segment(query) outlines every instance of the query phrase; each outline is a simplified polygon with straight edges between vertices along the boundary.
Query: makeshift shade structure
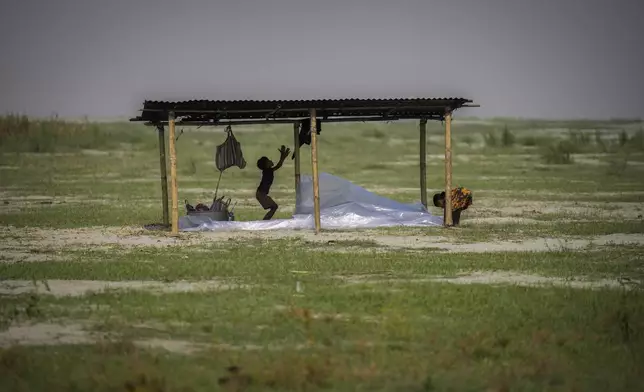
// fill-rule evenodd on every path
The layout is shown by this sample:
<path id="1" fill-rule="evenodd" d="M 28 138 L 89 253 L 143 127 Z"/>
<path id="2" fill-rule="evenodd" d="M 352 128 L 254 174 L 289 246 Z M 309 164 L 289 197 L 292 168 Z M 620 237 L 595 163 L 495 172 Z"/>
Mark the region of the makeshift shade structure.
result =
<path id="1" fill-rule="evenodd" d="M 413 204 L 404 204 L 375 194 L 342 178 L 326 173 L 320 173 L 319 178 L 320 208 L 320 218 L 322 229 L 350 229 L 404 226 L 439 226 L 443 224 L 443 219 L 428 212 L 421 203 Z M 311 176 L 302 176 L 296 200 L 296 208 L 292 219 L 278 219 L 266 221 L 214 221 L 207 217 L 195 216 L 182 216 L 179 221 L 179 229 L 183 231 L 216 231 L 239 230 L 254 231 L 276 229 L 310 229 L 315 228 L 313 193 L 314 195 L 313 180 Z"/>
<path id="2" fill-rule="evenodd" d="M 426 127 L 429 120 L 441 121 L 444 125 L 445 145 L 445 178 L 444 189 L 446 194 L 451 194 L 452 184 L 452 167 L 451 124 L 454 111 L 460 108 L 480 106 L 472 104 L 472 100 L 463 98 L 397 98 L 371 99 L 357 98 L 335 99 L 291 100 L 195 100 L 173 102 L 169 101 L 145 101 L 140 115 L 130 120 L 159 128 L 162 191 L 163 196 L 164 222 L 167 221 L 167 195 L 165 191 L 167 180 L 164 169 L 165 147 L 162 142 L 163 134 L 163 125 L 168 125 L 170 130 L 170 176 L 172 188 L 172 235 L 178 235 L 178 225 L 176 179 L 176 151 L 174 147 L 174 135 L 175 119 L 179 117 L 178 123 L 183 126 L 207 126 L 269 124 L 293 124 L 294 152 L 294 169 L 295 189 L 300 185 L 300 145 L 310 144 L 312 173 L 315 233 L 321 233 L 318 163 L 318 142 L 321 122 L 357 122 L 374 121 L 419 120 L 419 168 L 421 203 L 427 208 L 427 183 L 426 146 L 427 142 Z M 444 226 L 452 226 L 452 210 L 451 199 L 447 197 L 444 210 Z"/>

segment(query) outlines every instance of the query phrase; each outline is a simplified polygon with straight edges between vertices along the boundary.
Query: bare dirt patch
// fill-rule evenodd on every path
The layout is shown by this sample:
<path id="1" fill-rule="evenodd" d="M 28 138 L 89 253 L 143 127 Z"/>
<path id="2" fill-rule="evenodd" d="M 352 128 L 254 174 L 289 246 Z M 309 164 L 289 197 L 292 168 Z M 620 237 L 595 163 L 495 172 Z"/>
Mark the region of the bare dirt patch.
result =
<path id="1" fill-rule="evenodd" d="M 305 348 L 305 345 L 288 346 L 270 345 L 264 346 L 252 344 L 236 345 L 225 343 L 212 344 L 186 341 L 182 340 L 156 339 L 135 340 L 134 344 L 140 347 L 150 349 L 161 349 L 172 353 L 188 355 L 207 350 L 244 351 L 272 350 L 297 349 Z"/>
<path id="2" fill-rule="evenodd" d="M 505 198 L 520 196 L 522 199 L 526 199 L 529 201 L 531 195 L 537 195 L 541 197 L 548 196 L 556 196 L 560 197 L 567 195 L 572 200 L 579 196 L 588 197 L 605 198 L 609 198 L 617 196 L 644 196 L 644 193 L 643 191 L 634 191 L 604 192 L 600 191 L 594 192 L 577 192 L 573 193 L 546 191 L 547 190 L 531 190 L 527 191 L 502 189 L 488 189 L 476 192 L 479 194 L 492 195 Z M 518 177 L 502 176 L 484 176 L 476 178 L 483 180 L 516 180 Z M 571 182 L 584 182 L 586 181 L 571 180 Z M 644 203 L 644 197 L 641 199 Z M 494 203 L 499 201 L 493 200 Z"/>
<path id="3" fill-rule="evenodd" d="M 130 149 L 120 150 L 105 150 L 87 149 L 83 149 L 85 150 L 81 150 L 81 154 L 89 156 L 115 156 L 120 157 L 124 156 L 128 154 L 132 154 L 132 150 L 131 152 Z"/>
<path id="4" fill-rule="evenodd" d="M 447 238 L 439 236 L 407 235 L 409 236 L 381 235 L 365 232 L 330 232 L 317 235 L 309 231 L 272 231 L 268 232 L 223 232 L 201 233 L 206 237 L 214 240 L 231 239 L 253 239 L 298 238 L 314 244 L 328 244 L 337 241 L 349 242 L 354 241 L 372 241 L 377 246 L 396 249 L 434 249 L 452 252 L 517 252 L 528 251 L 539 252 L 563 250 L 579 250 L 594 246 L 617 245 L 644 245 L 644 234 L 614 234 L 582 238 L 539 238 L 513 242 L 509 241 L 469 243 L 461 244 L 449 243 Z"/>
<path id="5" fill-rule="evenodd" d="M 85 326 L 79 323 L 60 324 L 46 323 L 12 325 L 6 330 L 0 332 L 0 347 L 24 346 L 73 345 L 118 342 L 117 335 L 91 331 L 91 326 Z M 136 340 L 131 343 L 138 347 L 148 349 L 161 349 L 172 353 L 188 355 L 209 349 L 226 350 L 254 350 L 269 349 L 278 350 L 292 347 L 247 345 L 211 344 L 180 340 L 153 338 Z"/>
<path id="6" fill-rule="evenodd" d="M 488 224 L 537 224 L 550 223 L 545 221 L 527 218 L 517 217 L 505 217 L 501 216 L 499 217 L 484 217 L 470 218 L 463 222 L 463 225 Z"/>
<path id="7" fill-rule="evenodd" d="M 619 280 L 615 279 L 588 280 L 583 278 L 576 277 L 570 278 L 556 278 L 508 272 L 478 272 L 471 274 L 458 276 L 454 278 L 447 277 L 437 278 L 434 281 L 461 284 L 513 285 L 528 286 L 559 286 L 583 289 L 618 288 L 628 288 L 633 286 L 622 284 Z"/>
<path id="8" fill-rule="evenodd" d="M 6 330 L 0 332 L 0 347 L 8 347 L 17 345 L 28 346 L 94 344 L 101 342 L 105 342 L 106 334 L 102 333 L 90 332 L 90 328 L 78 323 L 62 324 L 44 323 L 13 325 Z M 147 339 L 133 342 L 137 346 L 150 349 L 162 349 L 170 352 L 182 354 L 192 354 L 210 347 L 209 345 L 201 344 L 185 341 L 177 340 L 155 339 Z"/>
<path id="9" fill-rule="evenodd" d="M 211 347 L 210 345 L 181 340 L 159 339 L 155 338 L 153 339 L 138 340 L 134 342 L 136 346 L 149 349 L 160 349 L 174 353 L 188 355 L 205 350 Z"/>
<path id="10" fill-rule="evenodd" d="M 544 252 L 549 251 L 582 250 L 595 246 L 618 245 L 631 245 L 644 246 L 644 234 L 612 234 L 607 235 L 583 238 L 542 238 L 532 239 L 514 242 L 507 241 L 493 242 L 484 242 L 464 244 L 439 244 L 435 247 L 451 252 L 471 252 L 475 253 L 496 252 Z"/>
<path id="11" fill-rule="evenodd" d="M 78 246 L 100 245 L 137 246 L 146 246 L 161 247 L 184 244 L 187 242 L 169 236 L 142 234 L 147 232 L 142 228 L 130 228 L 108 227 L 73 229 L 51 229 L 6 227 L 0 227 L 0 236 L 5 237 L 13 237 L 12 246 L 31 246 L 57 248 L 62 248 Z"/>
<path id="12" fill-rule="evenodd" d="M 368 232 L 325 232 L 317 235 L 309 230 L 287 230 L 281 231 L 276 230 L 272 231 L 250 232 L 238 231 L 240 232 L 207 232 L 201 233 L 204 237 L 212 240 L 247 239 L 261 240 L 272 239 L 286 239 L 293 238 L 302 240 L 317 245 L 332 245 L 335 243 L 346 243 L 366 241 L 373 242 L 375 246 L 397 248 L 424 248 L 429 244 L 434 245 L 448 240 L 444 237 L 436 236 L 409 236 L 381 235 Z"/>
<path id="13" fill-rule="evenodd" d="M 11 295 L 18 295 L 32 293 L 59 297 L 72 296 L 81 296 L 92 293 L 101 293 L 119 290 L 126 290 L 147 291 L 159 293 L 204 292 L 248 288 L 249 286 L 217 280 L 164 282 L 154 281 L 109 281 L 87 280 L 49 280 L 36 282 L 23 280 L 5 280 L 0 282 L 0 294 Z"/>
<path id="14" fill-rule="evenodd" d="M 609 161 L 599 159 L 597 155 L 592 155 L 586 156 L 579 154 L 581 155 L 573 155 L 574 162 L 577 164 L 593 166 L 608 166 L 613 163 Z M 625 160 L 625 165 L 630 166 L 641 167 L 644 163 L 644 162 L 629 160 Z M 607 154 L 603 156 L 608 156 Z"/>
<path id="15" fill-rule="evenodd" d="M 0 347 L 8 347 L 14 345 L 49 345 L 72 344 L 91 344 L 95 342 L 95 338 L 79 324 L 71 324 L 65 325 L 59 324 L 39 323 L 41 324 L 19 325 L 13 325 L 4 331 L 0 331 Z"/>
<path id="16" fill-rule="evenodd" d="M 525 240 L 469 243 L 450 243 L 448 238 L 440 236 L 414 235 L 385 235 L 371 231 L 344 231 L 324 232 L 318 235 L 309 230 L 226 231 L 216 232 L 183 233 L 177 238 L 164 234 L 151 234 L 143 229 L 135 228 L 95 228 L 54 230 L 50 229 L 31 229 L 0 227 L 0 236 L 12 238 L 10 245 L 6 239 L 0 246 L 1 251 L 24 252 L 28 249 L 43 248 L 52 250 L 63 249 L 107 246 L 134 247 L 164 247 L 224 243 L 231 240 L 245 241 L 249 240 L 298 239 L 317 245 L 325 245 L 337 242 L 361 242 L 368 241 L 378 247 L 397 249 L 433 249 L 452 252 L 484 252 L 578 250 L 593 246 L 616 245 L 644 245 L 644 234 L 614 234 L 591 237 L 534 238 Z"/>
<path id="17" fill-rule="evenodd" d="M 61 257 L 55 254 L 47 253 L 36 253 L 23 250 L 19 250 L 5 249 L 0 246 L 2 253 L 0 256 L 0 262 L 5 263 L 37 262 L 56 261 L 61 260 Z"/>
<path id="18" fill-rule="evenodd" d="M 637 281 L 621 282 L 617 279 L 589 280 L 583 277 L 579 277 L 561 278 L 501 271 L 497 272 L 484 272 L 480 271 L 471 273 L 454 276 L 435 276 L 404 279 L 398 278 L 387 278 L 382 276 L 372 275 L 342 276 L 335 276 L 339 279 L 348 284 L 375 284 L 398 283 L 420 283 L 443 282 L 457 284 L 480 284 L 497 286 L 506 285 L 514 285 L 528 287 L 546 287 L 550 286 L 559 287 L 567 287 L 579 289 L 612 289 L 623 288 L 627 289 L 641 286 L 642 282 Z"/>
<path id="19" fill-rule="evenodd" d="M 551 201 L 504 201 L 500 206 L 498 200 L 488 199 L 481 199 L 466 212 L 474 212 L 478 214 L 529 218 L 540 215 L 547 214 L 555 215 L 559 214 L 571 217 L 578 217 L 580 218 L 591 217 L 598 219 L 636 219 L 644 210 L 644 203 L 632 202 L 571 202 L 559 201 L 555 203 Z"/>

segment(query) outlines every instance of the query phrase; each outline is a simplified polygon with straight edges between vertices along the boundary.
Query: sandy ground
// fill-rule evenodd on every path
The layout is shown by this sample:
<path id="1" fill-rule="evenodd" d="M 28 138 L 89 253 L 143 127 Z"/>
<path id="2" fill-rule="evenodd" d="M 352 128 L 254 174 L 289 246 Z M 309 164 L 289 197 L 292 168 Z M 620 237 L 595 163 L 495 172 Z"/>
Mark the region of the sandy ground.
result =
<path id="1" fill-rule="evenodd" d="M 86 344 L 105 344 L 122 342 L 118 336 L 108 336 L 104 334 L 89 331 L 90 325 L 85 325 L 78 323 L 57 324 L 53 323 L 36 323 L 32 324 L 13 325 L 6 330 L 0 332 L 0 347 L 23 346 L 40 346 Z M 265 346 L 253 345 L 209 344 L 182 340 L 151 338 L 135 340 L 130 342 L 136 346 L 147 349 L 158 349 L 174 353 L 187 355 L 210 349 L 221 350 L 260 350 L 267 349 L 271 350 L 296 349 L 306 348 L 306 345 L 296 346 Z"/>
<path id="2" fill-rule="evenodd" d="M 577 239 L 555 238 L 540 238 L 513 242 L 507 241 L 457 244 L 445 242 L 449 240 L 443 237 L 367 235 L 348 233 L 337 234 L 325 233 L 318 236 L 306 233 L 299 237 L 314 243 L 326 243 L 330 241 L 374 241 L 377 245 L 390 248 L 423 249 L 434 249 L 452 252 L 472 252 L 476 253 L 487 252 L 541 252 L 561 250 L 579 250 L 591 246 L 620 245 L 644 245 L 644 234 L 614 234 Z"/>
<path id="3" fill-rule="evenodd" d="M 112 342 L 118 342 L 118 340 L 111 340 L 104 334 L 92 332 L 88 330 L 90 326 L 78 323 L 57 324 L 53 323 L 37 323 L 33 324 L 12 325 L 6 330 L 0 332 L 0 347 L 9 347 L 17 345 L 22 346 L 39 346 L 85 344 L 107 343 Z M 176 353 L 185 354 L 189 354 L 209 348 L 209 345 L 195 343 L 187 341 L 163 339 L 147 339 L 132 342 L 137 346 L 150 349 L 161 349 Z"/>
<path id="4" fill-rule="evenodd" d="M 55 229 L 30 229 L 1 227 L 0 233 L 4 238 L 0 244 L 0 262 L 26 262 L 46 261 L 56 259 L 56 250 L 77 249 L 117 246 L 122 247 L 166 247 L 214 244 L 232 240 L 259 240 L 297 238 L 316 245 L 324 245 L 335 242 L 367 241 L 372 242 L 381 247 L 397 249 L 433 249 L 451 252 L 490 252 L 525 251 L 540 252 L 558 250 L 578 250 L 593 246 L 618 245 L 631 245 L 644 246 L 644 234 L 615 234 L 578 238 L 535 238 L 518 241 L 508 241 L 465 243 L 450 243 L 447 238 L 439 236 L 407 235 L 403 236 L 377 234 L 367 231 L 343 232 L 326 232 L 318 235 L 308 230 L 283 230 L 185 233 L 176 238 L 163 234 L 155 235 L 138 228 L 113 228 Z M 48 251 L 32 252 L 32 249 Z"/>
<path id="5" fill-rule="evenodd" d="M 468 210 L 463 214 L 472 212 L 478 215 L 501 217 L 522 217 L 531 218 L 541 215 L 562 215 L 566 218 L 574 218 L 578 220 L 582 220 L 590 218 L 597 220 L 619 220 L 630 219 L 641 220 L 644 212 L 644 202 L 576 202 L 558 201 L 554 203 L 551 201 L 501 201 L 493 199 L 483 199 L 471 207 L 472 211 Z M 462 222 L 465 223 L 465 214 Z"/>
<path id="6" fill-rule="evenodd" d="M 58 297 L 72 296 L 76 297 L 90 294 L 124 290 L 133 290 L 160 293 L 207 292 L 236 289 L 245 289 L 251 287 L 223 280 L 184 281 L 169 282 L 151 281 L 113 281 L 91 280 L 53 280 L 44 281 L 10 280 L 0 281 L 0 295 L 17 295 L 33 293 Z M 630 283 L 625 285 L 619 279 L 589 280 L 579 276 L 567 279 L 509 272 L 476 272 L 456 276 L 435 276 L 405 279 L 366 275 L 337 276 L 337 278 L 349 284 L 364 283 L 392 283 L 445 282 L 459 284 L 475 284 L 537 286 L 546 286 L 550 285 L 574 288 L 611 288 L 630 287 Z M 295 289 L 299 294 L 306 290 L 298 283 Z"/>
<path id="7" fill-rule="evenodd" d="M 34 253 L 27 250 L 16 250 L 4 247 L 0 244 L 0 251 L 2 252 L 0 256 L 0 263 L 4 262 L 7 263 L 35 262 L 57 261 L 62 260 L 62 258 L 55 254 L 45 253 Z"/>
<path id="8" fill-rule="evenodd" d="M 89 280 L 54 280 L 41 281 L 13 280 L 0 280 L 0 295 L 17 295 L 29 293 L 34 293 L 44 295 L 52 295 L 57 297 L 74 296 L 82 296 L 87 294 L 118 290 L 142 290 L 161 293 L 201 292 L 248 288 L 249 286 L 219 280 L 162 282 L 158 281 L 111 281 Z"/>
<path id="9" fill-rule="evenodd" d="M 68 325 L 58 324 L 41 323 L 37 324 L 15 325 L 10 326 L 7 330 L 0 332 L 0 347 L 6 347 L 14 345 L 34 345 L 38 346 L 45 345 L 74 344 L 94 344 L 96 340 L 90 333 L 85 330 L 81 324 L 66 324 Z"/>
<path id="10" fill-rule="evenodd" d="M 634 280 L 604 279 L 598 280 L 589 280 L 582 277 L 560 278 L 517 273 L 508 271 L 484 272 L 478 272 L 471 273 L 454 276 L 440 276 L 404 279 L 392 278 L 394 279 L 385 279 L 381 276 L 360 275 L 354 276 L 337 276 L 336 278 L 350 284 L 372 284 L 395 283 L 418 283 L 441 282 L 456 284 L 513 285 L 527 287 L 565 287 L 577 289 L 617 289 L 619 288 L 630 289 L 641 286 L 642 282 Z"/>

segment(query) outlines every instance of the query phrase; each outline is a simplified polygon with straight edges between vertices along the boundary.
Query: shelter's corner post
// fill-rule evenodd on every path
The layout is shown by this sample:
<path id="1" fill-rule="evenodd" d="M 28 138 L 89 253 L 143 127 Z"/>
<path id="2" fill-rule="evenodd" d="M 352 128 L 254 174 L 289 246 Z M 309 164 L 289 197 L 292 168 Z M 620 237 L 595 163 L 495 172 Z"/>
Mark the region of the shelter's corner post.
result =
<path id="1" fill-rule="evenodd" d="M 178 234 L 178 198 L 177 175 L 177 164 L 175 130 L 175 113 L 171 110 L 168 115 L 169 135 L 169 146 L 170 160 L 171 182 L 172 217 L 171 230 L 172 235 L 177 236 Z"/>
<path id="2" fill-rule="evenodd" d="M 312 171 L 313 189 L 314 209 L 315 229 L 315 233 L 319 234 L 321 230 L 320 205 L 319 192 L 318 158 L 317 145 L 317 120 L 316 109 L 310 109 L 310 117 L 311 151 Z"/>
<path id="3" fill-rule="evenodd" d="M 445 119 L 445 202 L 444 227 L 450 227 L 453 225 L 452 214 L 452 200 L 451 196 L 452 190 L 452 158 L 451 135 L 452 108 L 446 108 L 444 119 Z"/>
<path id="4" fill-rule="evenodd" d="M 419 124 L 420 137 L 419 144 L 419 154 L 420 176 L 420 182 L 421 202 L 426 209 L 428 208 L 427 195 L 426 172 L 426 129 L 427 119 L 421 118 Z"/>
<path id="5" fill-rule="evenodd" d="M 168 193 L 167 172 L 167 161 L 166 157 L 165 136 L 165 130 L 163 124 L 157 124 L 156 126 L 158 134 L 159 146 L 160 169 L 161 181 L 162 209 L 163 207 L 163 224 L 166 228 L 170 225 L 169 218 Z"/>
<path id="6" fill-rule="evenodd" d="M 300 174 L 300 151 L 299 134 L 300 122 L 294 122 L 293 125 L 294 149 L 293 153 L 294 155 L 294 174 L 296 201 L 296 203 L 299 195 L 300 179 L 301 175 Z"/>

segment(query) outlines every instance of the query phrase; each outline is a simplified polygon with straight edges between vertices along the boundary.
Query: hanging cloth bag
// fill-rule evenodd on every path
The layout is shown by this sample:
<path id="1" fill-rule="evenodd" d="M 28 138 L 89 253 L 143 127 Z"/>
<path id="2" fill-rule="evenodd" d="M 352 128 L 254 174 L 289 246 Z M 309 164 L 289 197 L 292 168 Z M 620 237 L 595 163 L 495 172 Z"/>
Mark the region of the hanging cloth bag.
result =
<path id="1" fill-rule="evenodd" d="M 246 165 L 246 162 L 243 156 L 240 143 L 236 139 L 229 125 L 226 129 L 227 137 L 223 144 L 216 146 L 215 162 L 217 168 L 221 173 L 228 168 L 235 166 L 239 167 L 240 169 L 244 169 Z"/>
<path id="2" fill-rule="evenodd" d="M 221 144 L 216 147 L 215 160 L 216 166 L 220 173 L 215 192 L 215 199 L 216 199 L 221 178 L 224 170 L 231 167 L 236 166 L 243 170 L 246 166 L 246 162 L 243 156 L 240 143 L 236 139 L 230 126 L 227 126 L 226 130 L 227 136 L 226 140 Z"/>

